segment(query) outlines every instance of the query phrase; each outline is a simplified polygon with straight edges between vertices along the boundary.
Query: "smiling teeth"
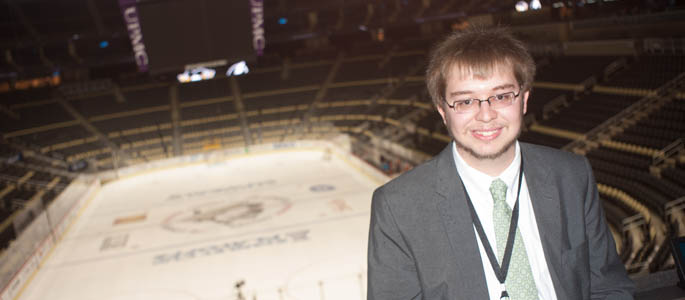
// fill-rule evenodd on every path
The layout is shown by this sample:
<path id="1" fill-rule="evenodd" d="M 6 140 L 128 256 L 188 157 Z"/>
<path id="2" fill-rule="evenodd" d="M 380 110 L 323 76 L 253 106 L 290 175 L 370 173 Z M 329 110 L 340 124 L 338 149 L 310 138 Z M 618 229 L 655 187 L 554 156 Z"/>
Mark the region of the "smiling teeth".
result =
<path id="1" fill-rule="evenodd" d="M 498 130 L 494 130 L 492 131 L 482 131 L 478 132 L 480 135 L 485 136 L 490 136 L 496 133 L 497 131 Z"/>

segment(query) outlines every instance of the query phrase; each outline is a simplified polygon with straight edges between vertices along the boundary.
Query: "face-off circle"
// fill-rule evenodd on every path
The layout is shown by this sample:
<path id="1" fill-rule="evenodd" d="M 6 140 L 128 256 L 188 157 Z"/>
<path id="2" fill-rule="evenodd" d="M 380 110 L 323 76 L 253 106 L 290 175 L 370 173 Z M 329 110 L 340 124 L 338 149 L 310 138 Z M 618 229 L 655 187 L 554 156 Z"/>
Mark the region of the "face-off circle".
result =
<path id="1" fill-rule="evenodd" d="M 217 230 L 228 227 L 233 228 L 266 221 L 274 217 L 284 214 L 292 205 L 291 201 L 285 197 L 265 195 L 251 195 L 244 199 L 237 201 L 233 200 L 208 202 L 200 205 L 189 208 L 186 210 L 174 213 L 165 219 L 162 223 L 163 228 L 176 232 L 199 233 Z"/>

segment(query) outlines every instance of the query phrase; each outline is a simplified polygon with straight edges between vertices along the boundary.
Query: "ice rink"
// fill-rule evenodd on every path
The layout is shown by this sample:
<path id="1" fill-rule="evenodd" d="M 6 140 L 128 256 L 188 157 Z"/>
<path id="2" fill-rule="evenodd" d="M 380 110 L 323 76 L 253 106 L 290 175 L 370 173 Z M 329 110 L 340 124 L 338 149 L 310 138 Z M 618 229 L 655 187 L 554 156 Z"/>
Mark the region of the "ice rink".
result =
<path id="1" fill-rule="evenodd" d="M 222 161 L 196 163 L 129 176 L 103 185 L 99 192 L 87 202 L 64 236 L 23 289 L 18 300 L 125 300 L 142 299 L 191 300 L 239 299 L 236 283 L 245 281 L 240 290 L 245 299 L 276 300 L 305 299 L 364 299 L 366 283 L 366 253 L 371 194 L 384 180 L 350 162 L 357 159 L 320 149 L 293 149 L 241 156 Z"/>

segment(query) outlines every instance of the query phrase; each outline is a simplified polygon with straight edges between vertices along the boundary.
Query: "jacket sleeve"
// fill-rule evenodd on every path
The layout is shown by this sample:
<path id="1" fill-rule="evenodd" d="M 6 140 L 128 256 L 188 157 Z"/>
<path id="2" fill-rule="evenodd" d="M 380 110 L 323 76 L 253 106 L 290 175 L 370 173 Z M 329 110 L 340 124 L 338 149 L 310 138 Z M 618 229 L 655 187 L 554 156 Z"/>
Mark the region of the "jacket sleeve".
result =
<path id="1" fill-rule="evenodd" d="M 591 299 L 633 299 L 634 284 L 627 274 L 624 266 L 617 254 L 615 243 L 606 223 L 606 219 L 600 202 L 596 183 L 589 162 L 584 159 L 586 169 L 588 174 L 587 191 L 585 198 L 584 208 L 586 227 L 586 233 L 589 252 Z"/>
<path id="2" fill-rule="evenodd" d="M 381 187 L 374 192 L 372 202 L 368 250 L 368 281 L 367 300 L 404 299 L 421 299 L 421 292 L 418 277 L 412 254 L 398 227 L 390 206 Z"/>

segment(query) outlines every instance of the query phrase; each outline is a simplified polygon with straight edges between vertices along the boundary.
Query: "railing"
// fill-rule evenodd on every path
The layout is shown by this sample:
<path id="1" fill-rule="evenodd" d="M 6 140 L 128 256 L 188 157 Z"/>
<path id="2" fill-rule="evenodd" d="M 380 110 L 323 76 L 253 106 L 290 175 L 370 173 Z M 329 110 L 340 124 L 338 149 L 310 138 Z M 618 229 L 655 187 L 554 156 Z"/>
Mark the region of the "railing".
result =
<path id="1" fill-rule="evenodd" d="M 629 258 L 624 262 L 627 268 L 634 266 L 635 262 L 634 261 L 637 257 L 638 251 L 645 246 L 645 238 L 647 230 L 646 227 L 648 226 L 643 215 L 639 214 L 623 219 L 622 222 L 623 227 L 622 230 L 624 235 L 631 241 L 633 246 L 630 253 Z"/>
<path id="2" fill-rule="evenodd" d="M 553 113 L 557 113 L 560 109 L 562 107 L 567 107 L 568 105 L 567 96 L 564 94 L 562 94 L 552 100 L 543 106 L 543 118 L 544 120 L 548 119 L 550 114 Z"/>
<path id="3" fill-rule="evenodd" d="M 591 91 L 593 86 L 595 86 L 597 83 L 597 77 L 594 75 L 592 75 L 584 80 L 580 83 L 583 87 L 583 91 Z"/>
<path id="4" fill-rule="evenodd" d="M 614 74 L 620 70 L 626 67 L 627 63 L 627 61 L 625 57 L 621 57 L 607 66 L 605 68 L 603 72 L 603 80 L 606 81 Z"/>
<path id="5" fill-rule="evenodd" d="M 682 152 L 685 148 L 685 143 L 682 138 L 678 138 L 673 142 L 659 151 L 657 155 L 652 159 L 652 163 L 649 169 L 655 168 L 659 169 L 665 164 L 668 159 L 673 157 L 677 155 Z"/>
<path id="6" fill-rule="evenodd" d="M 630 106 L 586 133 L 585 138 L 574 141 L 563 147 L 564 150 L 577 151 L 587 151 L 589 147 L 593 147 L 591 142 L 595 142 L 601 139 L 605 139 L 610 138 L 623 131 L 619 128 L 630 126 L 638 120 L 664 105 L 666 103 L 671 100 L 668 95 L 675 92 L 685 83 L 685 71 L 676 77 L 641 99 Z"/>
<path id="7" fill-rule="evenodd" d="M 670 219 L 671 224 L 673 224 L 675 229 L 674 233 L 678 236 L 685 235 L 685 196 L 684 196 L 672 201 L 665 204 L 665 216 L 668 221 Z"/>

